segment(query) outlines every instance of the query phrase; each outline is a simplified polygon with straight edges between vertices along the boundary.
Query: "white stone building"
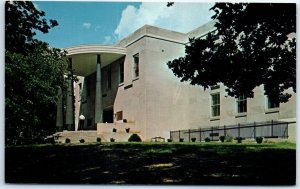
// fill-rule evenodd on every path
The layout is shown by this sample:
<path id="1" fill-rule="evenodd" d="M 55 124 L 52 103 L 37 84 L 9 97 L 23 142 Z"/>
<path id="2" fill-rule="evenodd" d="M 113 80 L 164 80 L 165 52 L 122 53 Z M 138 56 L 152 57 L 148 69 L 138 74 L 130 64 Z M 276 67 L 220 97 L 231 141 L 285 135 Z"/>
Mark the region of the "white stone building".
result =
<path id="1" fill-rule="evenodd" d="M 144 141 L 148 141 L 152 138 L 159 136 L 166 139 L 170 137 L 170 131 L 182 129 L 193 129 L 217 126 L 258 122 L 277 121 L 296 121 L 296 97 L 294 93 L 289 102 L 280 104 L 272 104 L 264 94 L 263 86 L 254 89 L 254 98 L 242 99 L 236 99 L 232 97 L 227 97 L 223 85 L 216 86 L 214 89 L 206 90 L 198 86 L 192 86 L 187 83 L 181 83 L 167 66 L 167 61 L 183 56 L 188 39 L 192 37 L 201 37 L 213 30 L 213 23 L 210 22 L 188 33 L 181 33 L 146 25 L 136 31 L 113 46 L 91 45 L 78 46 L 67 48 L 68 56 L 72 62 L 73 74 L 80 76 L 78 82 L 74 84 L 75 98 L 75 115 L 73 120 L 65 119 L 66 125 L 71 124 L 75 130 L 84 130 L 97 131 L 98 136 L 107 141 L 111 138 L 115 138 L 126 141 L 131 133 L 138 133 Z M 62 113 L 59 113 L 57 126 L 62 129 L 63 124 Z M 83 126 L 80 127 L 79 115 L 84 115 Z M 295 131 L 289 128 L 289 136 L 294 139 Z M 130 132 L 126 135 L 125 128 L 130 128 Z M 112 132 L 113 128 L 117 129 L 116 133 Z"/>

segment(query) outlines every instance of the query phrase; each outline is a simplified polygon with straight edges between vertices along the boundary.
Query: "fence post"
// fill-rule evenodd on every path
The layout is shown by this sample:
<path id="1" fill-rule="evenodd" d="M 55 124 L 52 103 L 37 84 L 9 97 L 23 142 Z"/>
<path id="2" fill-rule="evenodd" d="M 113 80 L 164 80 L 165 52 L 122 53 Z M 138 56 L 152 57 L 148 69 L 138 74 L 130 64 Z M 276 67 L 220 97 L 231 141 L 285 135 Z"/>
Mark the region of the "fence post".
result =
<path id="1" fill-rule="evenodd" d="M 256 123 L 254 121 L 254 140 L 256 137 Z"/>
<path id="2" fill-rule="evenodd" d="M 224 137 L 226 137 L 226 126 L 224 124 Z"/>
<path id="3" fill-rule="evenodd" d="M 202 139 L 201 138 L 202 132 L 200 127 L 200 143 Z"/>
<path id="4" fill-rule="evenodd" d="M 240 137 L 240 123 L 238 123 L 238 137 Z"/>
<path id="5" fill-rule="evenodd" d="M 180 141 L 180 130 L 178 131 L 179 133 L 179 143 Z"/>
<path id="6" fill-rule="evenodd" d="M 213 142 L 213 127 L 211 127 L 211 139 Z"/>
<path id="7" fill-rule="evenodd" d="M 190 129 L 188 130 L 189 134 L 189 143 L 190 141 Z"/>
<path id="8" fill-rule="evenodd" d="M 271 135 L 273 138 L 273 119 L 271 122 Z"/>

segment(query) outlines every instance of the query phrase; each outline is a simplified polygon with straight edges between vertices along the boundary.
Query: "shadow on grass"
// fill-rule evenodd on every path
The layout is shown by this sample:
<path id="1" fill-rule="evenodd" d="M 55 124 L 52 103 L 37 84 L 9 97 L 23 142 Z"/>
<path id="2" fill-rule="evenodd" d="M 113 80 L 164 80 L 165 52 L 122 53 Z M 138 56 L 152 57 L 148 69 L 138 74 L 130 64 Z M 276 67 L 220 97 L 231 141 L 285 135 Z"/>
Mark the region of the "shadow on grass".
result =
<path id="1" fill-rule="evenodd" d="M 296 153 L 295 148 L 285 148 L 279 145 L 271 144 L 263 145 L 249 144 L 245 145 L 227 144 L 191 144 L 163 143 L 159 144 L 147 143 L 140 143 L 112 144 L 108 143 L 103 145 L 58 145 L 38 147 L 11 147 L 5 149 L 5 178 L 7 183 L 39 183 L 62 184 L 161 184 L 200 185 L 295 185 L 296 167 Z"/>

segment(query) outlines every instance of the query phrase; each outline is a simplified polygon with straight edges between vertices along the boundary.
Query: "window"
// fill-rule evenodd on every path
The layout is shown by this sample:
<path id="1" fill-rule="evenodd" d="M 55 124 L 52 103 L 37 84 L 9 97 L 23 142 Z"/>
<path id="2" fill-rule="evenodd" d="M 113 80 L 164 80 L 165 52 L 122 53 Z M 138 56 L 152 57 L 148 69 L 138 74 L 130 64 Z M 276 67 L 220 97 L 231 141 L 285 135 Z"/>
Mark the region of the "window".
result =
<path id="1" fill-rule="evenodd" d="M 133 69 L 133 74 L 134 78 L 140 77 L 139 76 L 139 54 L 135 54 L 133 57 L 134 62 Z"/>
<path id="2" fill-rule="evenodd" d="M 247 112 L 247 97 L 244 95 L 239 96 L 236 100 L 237 106 L 237 113 L 243 113 Z"/>
<path id="3" fill-rule="evenodd" d="M 267 98 L 267 107 L 268 109 L 277 108 L 279 107 L 279 102 L 278 101 L 272 100 L 268 97 Z"/>
<path id="4" fill-rule="evenodd" d="M 107 69 L 107 89 L 111 89 L 111 69 L 109 66 Z"/>
<path id="5" fill-rule="evenodd" d="M 211 94 L 211 113 L 212 117 L 220 116 L 220 93 L 214 93 L 216 94 Z"/>
<path id="6" fill-rule="evenodd" d="M 119 83 L 123 83 L 124 81 L 124 62 L 121 62 L 119 65 Z"/>
<path id="7" fill-rule="evenodd" d="M 116 120 L 119 121 L 119 120 L 123 120 L 123 113 L 124 112 L 120 111 L 116 113 Z"/>

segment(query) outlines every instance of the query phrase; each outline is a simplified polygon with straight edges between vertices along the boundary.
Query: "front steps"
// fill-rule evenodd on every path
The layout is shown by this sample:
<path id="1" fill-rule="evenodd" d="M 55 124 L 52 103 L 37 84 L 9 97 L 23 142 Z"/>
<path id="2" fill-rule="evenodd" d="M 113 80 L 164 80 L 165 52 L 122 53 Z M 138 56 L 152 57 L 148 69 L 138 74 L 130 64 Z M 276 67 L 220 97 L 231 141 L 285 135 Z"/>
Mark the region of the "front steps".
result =
<path id="1" fill-rule="evenodd" d="M 134 133 L 138 134 L 143 140 L 143 136 L 142 136 L 140 131 L 136 130 L 134 123 L 98 123 L 97 126 L 97 130 L 81 131 L 67 131 L 67 130 L 60 132 L 56 133 L 53 135 L 56 143 L 68 143 L 66 142 L 74 143 L 80 143 L 80 141 L 84 140 L 84 142 L 97 142 L 97 139 L 100 138 L 102 143 L 103 142 L 128 142 L 129 137 Z"/>

